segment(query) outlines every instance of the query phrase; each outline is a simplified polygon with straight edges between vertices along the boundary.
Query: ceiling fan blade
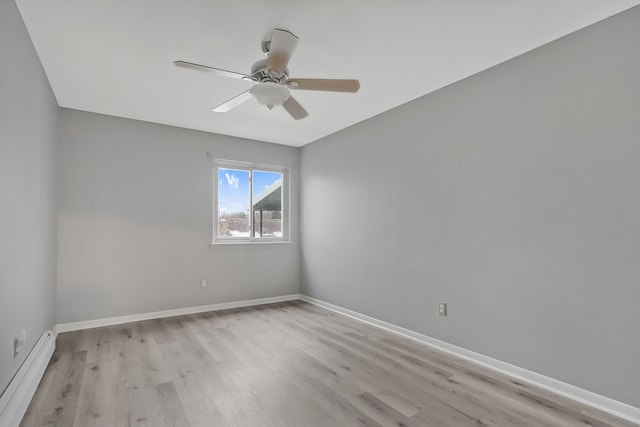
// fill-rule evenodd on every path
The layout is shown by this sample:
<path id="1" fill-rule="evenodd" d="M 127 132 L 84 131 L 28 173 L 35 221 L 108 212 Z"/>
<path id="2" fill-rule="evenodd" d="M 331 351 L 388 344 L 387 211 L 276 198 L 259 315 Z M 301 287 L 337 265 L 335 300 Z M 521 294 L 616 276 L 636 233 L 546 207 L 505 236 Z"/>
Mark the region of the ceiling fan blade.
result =
<path id="1" fill-rule="evenodd" d="M 252 98 L 252 93 L 248 90 L 236 96 L 219 105 L 212 110 L 215 112 L 226 112 Z"/>
<path id="2" fill-rule="evenodd" d="M 252 80 L 251 76 L 221 69 L 198 64 L 184 61 L 174 61 L 174 65 L 178 67 L 195 70 L 209 72 L 220 76 L 233 78 L 237 79 Z"/>
<path id="3" fill-rule="evenodd" d="M 331 79 L 305 79 L 293 78 L 287 80 L 286 84 L 290 89 L 324 91 L 346 92 L 353 93 L 358 92 L 360 85 L 359 80 Z"/>
<path id="4" fill-rule="evenodd" d="M 296 120 L 300 120 L 310 115 L 293 97 L 289 97 L 282 105 L 287 112 Z"/>
<path id="5" fill-rule="evenodd" d="M 267 70 L 274 70 L 282 74 L 285 72 L 287 65 L 296 47 L 299 40 L 294 34 L 288 31 L 279 29 L 273 29 L 269 50 L 269 53 L 267 65 Z"/>

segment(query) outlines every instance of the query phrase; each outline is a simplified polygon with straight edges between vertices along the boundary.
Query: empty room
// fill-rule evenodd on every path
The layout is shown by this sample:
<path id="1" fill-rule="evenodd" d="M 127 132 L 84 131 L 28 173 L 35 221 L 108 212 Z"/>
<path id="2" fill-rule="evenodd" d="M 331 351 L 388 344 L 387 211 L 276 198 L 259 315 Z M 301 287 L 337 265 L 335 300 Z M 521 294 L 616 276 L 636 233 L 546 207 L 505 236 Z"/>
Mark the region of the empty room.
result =
<path id="1" fill-rule="evenodd" d="M 329 426 L 562 426 L 629 427 L 640 423 L 640 0 L 404 1 L 397 2 L 161 1 L 0 0 L 0 427 Z"/>

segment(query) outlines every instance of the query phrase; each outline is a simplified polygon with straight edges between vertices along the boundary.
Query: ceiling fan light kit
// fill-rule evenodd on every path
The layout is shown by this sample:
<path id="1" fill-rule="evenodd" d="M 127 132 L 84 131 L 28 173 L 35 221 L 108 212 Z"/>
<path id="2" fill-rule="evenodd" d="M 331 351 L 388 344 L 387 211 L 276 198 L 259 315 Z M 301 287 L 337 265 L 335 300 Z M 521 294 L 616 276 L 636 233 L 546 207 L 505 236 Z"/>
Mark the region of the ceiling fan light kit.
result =
<path id="1" fill-rule="evenodd" d="M 265 106 L 270 110 L 275 106 L 280 106 L 290 97 L 290 93 L 286 86 L 277 83 L 267 82 L 257 84 L 250 89 L 250 92 L 260 104 Z"/>
<path id="2" fill-rule="evenodd" d="M 282 106 L 294 119 L 299 120 L 308 116 L 308 112 L 290 95 L 289 89 L 356 93 L 360 87 L 359 80 L 329 79 L 309 79 L 289 78 L 288 62 L 299 41 L 298 37 L 286 30 L 273 29 L 270 40 L 262 42 L 262 48 L 269 57 L 265 60 L 260 60 L 253 64 L 250 75 L 235 72 L 184 61 L 174 61 L 175 66 L 190 69 L 209 72 L 222 77 L 228 77 L 252 82 L 254 86 L 248 90 L 230 99 L 214 108 L 213 112 L 227 112 L 253 97 L 262 105 L 266 106 L 270 110 L 274 107 Z"/>

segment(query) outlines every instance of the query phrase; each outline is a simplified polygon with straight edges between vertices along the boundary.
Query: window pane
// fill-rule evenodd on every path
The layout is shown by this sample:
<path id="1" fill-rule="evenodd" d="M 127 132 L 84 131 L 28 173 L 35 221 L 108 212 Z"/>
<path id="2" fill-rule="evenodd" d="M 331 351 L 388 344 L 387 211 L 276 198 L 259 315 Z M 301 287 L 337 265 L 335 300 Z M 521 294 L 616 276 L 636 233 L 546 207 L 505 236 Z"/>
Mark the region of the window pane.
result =
<path id="1" fill-rule="evenodd" d="M 250 233 L 250 211 L 249 207 L 250 203 L 250 175 L 249 171 L 241 170 L 218 168 L 218 230 L 217 232 L 219 237 L 249 237 Z"/>
<path id="2" fill-rule="evenodd" d="M 267 172 L 261 171 L 253 171 L 253 208 L 252 212 L 254 228 L 254 237 L 282 237 L 282 189 L 283 177 L 282 173 Z"/>

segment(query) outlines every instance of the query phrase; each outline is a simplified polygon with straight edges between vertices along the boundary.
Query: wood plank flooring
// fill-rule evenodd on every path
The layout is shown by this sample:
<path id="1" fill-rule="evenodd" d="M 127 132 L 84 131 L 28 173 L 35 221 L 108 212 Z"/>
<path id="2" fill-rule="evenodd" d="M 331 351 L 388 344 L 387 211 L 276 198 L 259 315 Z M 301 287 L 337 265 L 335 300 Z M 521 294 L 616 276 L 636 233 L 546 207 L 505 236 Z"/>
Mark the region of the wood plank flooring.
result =
<path id="1" fill-rule="evenodd" d="M 597 426 L 631 426 L 635 425 L 570 400 L 518 382 L 489 370 L 421 344 L 324 309 L 299 301 L 154 320 L 60 334 L 57 340 L 57 348 L 21 425 L 27 427 L 48 425 L 69 427 L 172 426 L 444 426 Z"/>

